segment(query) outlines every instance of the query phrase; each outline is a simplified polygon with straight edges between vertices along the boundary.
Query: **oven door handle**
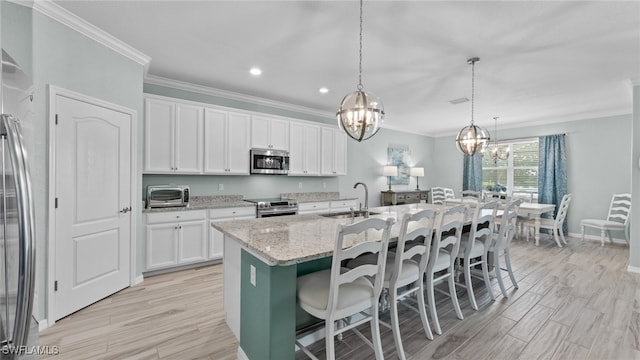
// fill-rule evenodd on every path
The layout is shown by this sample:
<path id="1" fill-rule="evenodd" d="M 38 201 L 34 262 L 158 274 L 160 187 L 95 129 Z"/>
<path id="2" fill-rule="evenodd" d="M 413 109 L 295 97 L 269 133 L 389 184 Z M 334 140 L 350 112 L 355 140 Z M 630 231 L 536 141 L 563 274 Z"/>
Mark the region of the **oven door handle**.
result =
<path id="1" fill-rule="evenodd" d="M 273 208 L 266 210 L 260 210 L 258 211 L 259 217 L 262 215 L 270 215 L 282 213 L 288 213 L 297 214 L 298 208 L 296 207 L 291 207 L 289 208 Z"/>

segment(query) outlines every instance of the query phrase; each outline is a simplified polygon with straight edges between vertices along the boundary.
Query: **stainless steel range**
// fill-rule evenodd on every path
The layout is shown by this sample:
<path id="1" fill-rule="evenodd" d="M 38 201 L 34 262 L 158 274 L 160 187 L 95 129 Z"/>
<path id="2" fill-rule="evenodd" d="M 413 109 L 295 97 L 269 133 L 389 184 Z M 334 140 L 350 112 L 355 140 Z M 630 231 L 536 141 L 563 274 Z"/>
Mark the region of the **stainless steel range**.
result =
<path id="1" fill-rule="evenodd" d="M 269 198 L 265 199 L 245 199 L 245 201 L 255 203 L 256 205 L 256 212 L 257 218 L 272 217 L 276 216 L 293 215 L 297 215 L 298 211 L 298 204 L 296 200 L 291 200 L 275 198 Z"/>

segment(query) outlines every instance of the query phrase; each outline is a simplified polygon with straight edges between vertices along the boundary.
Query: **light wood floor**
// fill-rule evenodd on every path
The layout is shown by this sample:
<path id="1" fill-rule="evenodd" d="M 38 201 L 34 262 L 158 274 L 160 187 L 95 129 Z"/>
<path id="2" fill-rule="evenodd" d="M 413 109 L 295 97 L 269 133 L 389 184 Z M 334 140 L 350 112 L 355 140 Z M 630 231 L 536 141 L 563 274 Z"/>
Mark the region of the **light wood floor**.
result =
<path id="1" fill-rule="evenodd" d="M 626 245 L 608 244 L 603 248 L 596 242 L 568 238 L 569 245 L 560 250 L 549 238 L 541 240 L 540 247 L 516 239 L 512 246 L 512 261 L 520 288 L 510 289 L 508 299 L 498 295 L 496 301 L 491 301 L 482 285 L 476 286 L 480 310 L 472 310 L 463 289 L 459 296 L 465 319 L 458 321 L 448 298 L 442 297 L 437 303 L 443 334 L 430 341 L 424 337 L 419 317 L 411 311 L 400 315 L 406 355 L 411 359 L 640 359 L 640 275 L 628 273 L 628 249 Z M 142 284 L 122 291 L 60 321 L 40 334 L 40 345 L 59 345 L 61 354 L 49 358 L 57 360 L 78 359 L 236 359 L 237 342 L 225 324 L 222 306 L 222 265 L 206 267 L 147 278 Z M 347 333 L 337 345 L 337 354 L 340 359 L 372 359 L 374 354 L 357 336 Z M 386 359 L 397 359 L 390 330 L 383 328 L 383 346 Z M 312 350 L 324 359 L 324 343 L 320 341 L 312 346 Z M 494 294 L 500 294 L 495 279 Z M 297 358 L 304 359 L 304 355 L 299 352 Z"/>

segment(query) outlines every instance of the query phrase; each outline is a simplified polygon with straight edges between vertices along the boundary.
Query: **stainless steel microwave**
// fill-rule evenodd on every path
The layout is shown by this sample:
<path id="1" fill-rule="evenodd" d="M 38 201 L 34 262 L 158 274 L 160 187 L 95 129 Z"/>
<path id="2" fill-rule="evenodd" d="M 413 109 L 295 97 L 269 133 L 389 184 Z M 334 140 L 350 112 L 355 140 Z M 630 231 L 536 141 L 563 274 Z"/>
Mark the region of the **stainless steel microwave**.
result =
<path id="1" fill-rule="evenodd" d="M 250 160 L 251 166 L 250 170 L 251 174 L 287 175 L 289 170 L 289 152 L 281 150 L 257 149 L 250 149 Z"/>
<path id="2" fill-rule="evenodd" d="M 147 185 L 146 208 L 180 207 L 187 207 L 189 203 L 190 193 L 189 186 L 181 185 Z"/>

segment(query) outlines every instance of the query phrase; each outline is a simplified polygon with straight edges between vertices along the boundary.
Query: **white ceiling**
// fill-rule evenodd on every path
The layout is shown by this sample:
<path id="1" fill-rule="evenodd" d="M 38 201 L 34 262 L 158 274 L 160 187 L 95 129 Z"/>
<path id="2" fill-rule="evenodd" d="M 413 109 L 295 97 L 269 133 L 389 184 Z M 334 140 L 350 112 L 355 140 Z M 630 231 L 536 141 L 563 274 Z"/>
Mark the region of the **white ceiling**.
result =
<path id="1" fill-rule="evenodd" d="M 471 96 L 471 68 L 466 59 L 477 55 L 481 60 L 475 65 L 475 123 L 492 131 L 494 115 L 502 128 L 632 113 L 632 101 L 629 80 L 640 80 L 640 1 L 370 1 L 364 2 L 363 86 L 365 90 L 381 97 L 386 113 L 384 127 L 434 136 L 452 134 L 471 120 L 471 102 L 453 105 L 448 100 Z M 359 1 L 78 1 L 56 1 L 56 3 L 151 57 L 148 74 L 287 103 L 318 110 L 332 117 L 344 95 L 356 89 L 358 75 Z M 257 65 L 264 71 L 260 77 L 250 76 L 248 70 Z M 323 85 L 331 91 L 323 96 L 317 91 Z"/>

